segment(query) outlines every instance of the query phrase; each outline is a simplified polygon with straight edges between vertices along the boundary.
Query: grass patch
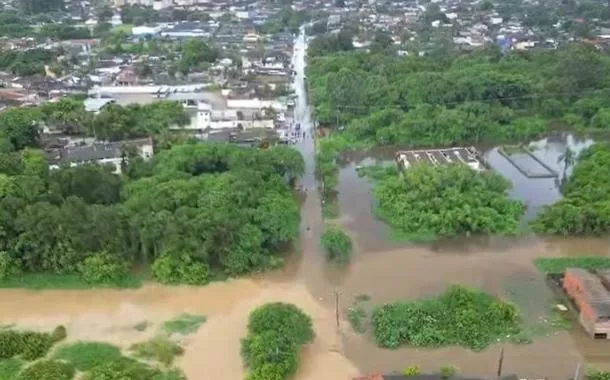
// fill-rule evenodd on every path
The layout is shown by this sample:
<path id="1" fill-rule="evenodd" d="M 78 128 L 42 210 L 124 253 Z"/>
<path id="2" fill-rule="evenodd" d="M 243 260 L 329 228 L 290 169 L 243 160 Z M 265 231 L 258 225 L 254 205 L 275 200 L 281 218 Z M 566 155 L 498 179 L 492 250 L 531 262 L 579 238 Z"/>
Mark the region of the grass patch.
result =
<path id="1" fill-rule="evenodd" d="M 406 344 L 421 347 L 459 346 L 471 348 L 473 350 L 481 350 L 493 343 L 504 341 L 515 341 L 515 337 L 521 333 L 521 318 L 515 306 L 485 293 L 460 286 L 452 286 L 438 297 L 407 302 L 398 302 L 381 306 L 373 310 L 372 319 L 374 335 L 380 346 L 394 349 Z"/>
<path id="2" fill-rule="evenodd" d="M 163 331 L 170 334 L 175 333 L 186 335 L 196 332 L 202 324 L 206 321 L 206 317 L 201 315 L 181 314 L 177 318 L 164 322 L 162 326 Z"/>
<path id="3" fill-rule="evenodd" d="M 137 288 L 142 286 L 143 276 L 135 273 L 131 273 L 115 283 L 101 285 L 88 283 L 78 274 L 71 274 L 61 275 L 50 273 L 28 273 L 7 278 L 0 280 L 0 288 L 18 288 L 39 290 L 42 289 L 87 289 L 104 287 L 109 288 Z"/>
<path id="4" fill-rule="evenodd" d="M 556 274 L 563 273 L 568 268 L 580 268 L 590 270 L 610 269 L 610 257 L 583 256 L 581 257 L 570 257 L 548 258 L 535 258 L 534 263 L 538 270 L 544 273 L 551 273 Z"/>
<path id="5" fill-rule="evenodd" d="M 357 305 L 353 305 L 348 311 L 348 319 L 352 327 L 356 332 L 361 334 L 366 332 L 366 325 L 367 315 L 366 311 L 363 306 Z"/>
<path id="6" fill-rule="evenodd" d="M 3 360 L 0 361 L 0 380 L 14 380 L 19 372 L 24 366 L 24 362 L 20 360 L 15 358 Z"/>
<path id="7" fill-rule="evenodd" d="M 151 324 L 147 321 L 143 321 L 134 325 L 133 328 L 134 329 L 137 331 L 142 332 L 146 330 L 150 325 Z"/>
<path id="8" fill-rule="evenodd" d="M 327 197 L 322 204 L 322 213 L 323 219 L 334 219 L 338 218 L 340 214 L 339 203 L 337 197 Z"/>
<path id="9" fill-rule="evenodd" d="M 99 342 L 78 342 L 73 344 L 64 346 L 58 348 L 53 356 L 56 359 L 65 360 L 72 363 L 78 371 L 87 371 L 97 366 L 104 364 L 121 360 L 123 357 L 119 348 L 111 344 Z"/>
<path id="10" fill-rule="evenodd" d="M 521 146 L 517 145 L 504 145 L 499 148 L 507 155 L 520 154 L 526 154 L 526 153 L 525 149 Z"/>
<path id="11" fill-rule="evenodd" d="M 177 343 L 173 342 L 166 336 L 159 336 L 145 342 L 134 344 L 130 349 L 134 354 L 135 357 L 144 359 L 155 360 L 166 365 L 170 365 L 176 357 L 182 355 L 184 351 Z"/>
<path id="12" fill-rule="evenodd" d="M 537 337 L 549 336 L 559 331 L 567 330 L 571 327 L 572 322 L 568 313 L 560 311 L 556 308 L 556 304 L 565 302 L 555 297 L 542 277 L 516 281 L 508 286 L 506 292 L 507 298 L 515 304 L 521 313 L 523 324 L 522 331 L 515 341 L 526 343 L 530 342 Z"/>

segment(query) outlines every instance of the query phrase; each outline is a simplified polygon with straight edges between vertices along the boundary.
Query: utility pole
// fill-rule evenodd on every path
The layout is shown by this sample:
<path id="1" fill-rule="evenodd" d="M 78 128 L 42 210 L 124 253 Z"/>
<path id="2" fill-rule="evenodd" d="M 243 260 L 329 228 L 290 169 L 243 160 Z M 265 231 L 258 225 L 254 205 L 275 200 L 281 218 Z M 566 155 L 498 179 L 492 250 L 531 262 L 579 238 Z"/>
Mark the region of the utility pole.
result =
<path id="1" fill-rule="evenodd" d="M 504 357 L 504 348 L 502 348 L 501 351 L 498 364 L 497 377 L 499 379 L 501 379 L 502 373 L 502 369 Z"/>
<path id="2" fill-rule="evenodd" d="M 336 321 L 337 331 L 339 331 L 340 327 L 340 322 L 339 303 L 339 295 L 337 291 L 335 289 L 335 301 L 336 317 Z"/>

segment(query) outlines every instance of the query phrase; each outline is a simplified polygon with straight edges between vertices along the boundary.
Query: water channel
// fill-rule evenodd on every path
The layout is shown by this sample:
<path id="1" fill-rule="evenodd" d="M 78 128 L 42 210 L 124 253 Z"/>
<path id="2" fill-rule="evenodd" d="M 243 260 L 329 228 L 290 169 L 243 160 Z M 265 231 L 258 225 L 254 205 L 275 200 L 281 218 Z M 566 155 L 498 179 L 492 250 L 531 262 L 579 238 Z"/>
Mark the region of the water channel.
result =
<path id="1" fill-rule="evenodd" d="M 581 361 L 604 367 L 610 367 L 610 345 L 587 338 L 576 324 L 573 330 L 538 339 L 530 345 L 497 345 L 478 353 L 455 347 L 432 350 L 405 348 L 393 351 L 380 349 L 373 342 L 369 331 L 363 335 L 356 334 L 345 321 L 346 311 L 356 296 L 363 294 L 372 297 L 366 307 L 391 301 L 432 295 L 455 283 L 471 285 L 504 297 L 514 294 L 533 304 L 527 317 L 535 319 L 538 305 L 549 296 L 548 288 L 531 263 L 535 257 L 585 254 L 610 255 L 608 239 L 578 238 L 546 239 L 537 238 L 464 240 L 432 245 L 410 245 L 389 240 L 387 226 L 373 218 L 370 182 L 357 176 L 355 166 L 391 158 L 392 150 L 347 154 L 339 178 L 340 222 L 353 237 L 355 250 L 352 262 L 345 269 L 328 265 L 319 247 L 319 240 L 323 224 L 314 174 L 314 141 L 308 137 L 296 145 L 305 157 L 306 171 L 301 184 L 308 189 L 302 207 L 301 241 L 296 252 L 283 269 L 249 278 L 217 283 L 204 287 L 168 287 L 150 284 L 136 290 L 46 291 L 0 290 L 0 324 L 15 323 L 19 326 L 47 330 L 60 323 L 67 325 L 70 340 L 103 340 L 126 347 L 153 334 L 155 326 L 172 316 L 185 312 L 207 315 L 208 320 L 199 331 L 186 341 L 185 355 L 178 364 L 182 366 L 191 380 L 219 378 L 230 380 L 244 379 L 244 371 L 239 353 L 239 343 L 244 334 L 249 310 L 265 302 L 282 301 L 295 303 L 312 316 L 318 339 L 303 353 L 297 380 L 350 379 L 359 373 L 388 372 L 416 364 L 424 371 L 436 371 L 442 366 L 454 364 L 463 375 L 491 377 L 495 374 L 500 347 L 505 347 L 504 371 L 528 378 L 568 379 L 573 374 L 576 364 Z M 511 195 L 528 203 L 528 218 L 543 206 L 561 197 L 553 179 L 527 180 L 493 149 L 483 149 L 491 166 L 513 181 Z M 296 40 L 293 62 L 296 71 L 295 90 L 297 97 L 295 116 L 304 131 L 312 130 L 311 114 L 307 104 L 304 77 L 306 41 L 302 32 Z M 561 172 L 557 159 L 568 143 L 577 151 L 593 142 L 565 135 L 531 143 L 535 153 L 550 166 Z M 138 332 L 129 327 L 144 320 L 149 321 L 154 327 L 144 332 Z M 341 322 L 337 329 L 335 315 L 335 294 L 339 295 Z"/>

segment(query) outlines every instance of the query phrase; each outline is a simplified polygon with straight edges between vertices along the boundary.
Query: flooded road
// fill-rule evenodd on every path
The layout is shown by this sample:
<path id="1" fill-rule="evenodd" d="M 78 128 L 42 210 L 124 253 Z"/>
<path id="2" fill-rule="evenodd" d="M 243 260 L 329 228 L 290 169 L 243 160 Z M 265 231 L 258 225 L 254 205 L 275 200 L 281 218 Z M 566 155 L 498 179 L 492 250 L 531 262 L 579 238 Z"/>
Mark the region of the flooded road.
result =
<path id="1" fill-rule="evenodd" d="M 570 331 L 539 339 L 529 345 L 498 345 L 478 353 L 453 347 L 436 350 L 404 348 L 392 351 L 376 348 L 369 331 L 363 335 L 357 335 L 345 321 L 348 309 L 357 296 L 365 294 L 372 298 L 365 305 L 368 312 L 374 304 L 433 295 L 456 283 L 472 285 L 532 308 L 524 311 L 527 318 L 534 319 L 551 294 L 531 263 L 538 256 L 583 255 L 610 255 L 610 245 L 606 239 L 541 239 L 534 237 L 515 239 L 492 238 L 455 241 L 425 246 L 413 246 L 389 240 L 387 227 L 373 216 L 369 181 L 357 176 L 355 166 L 364 160 L 386 159 L 383 155 L 355 154 L 347 159 L 339 177 L 339 198 L 341 217 L 338 221 L 354 239 L 354 252 L 351 264 L 341 269 L 327 264 L 318 244 L 323 224 L 314 174 L 314 140 L 306 137 L 295 146 L 303 153 L 306 164 L 302 185 L 308 189 L 302 208 L 301 240 L 295 253 L 282 270 L 202 287 L 169 287 L 150 284 L 135 290 L 40 291 L 0 290 L 0 324 L 15 323 L 19 326 L 48 330 L 61 323 L 67 326 L 70 340 L 103 340 L 125 347 L 154 335 L 154 328 L 139 333 L 131 327 L 145 320 L 155 326 L 181 313 L 203 314 L 209 320 L 186 341 L 185 355 L 179 362 L 190 380 L 217 378 L 221 373 L 223 380 L 241 380 L 245 374 L 239 354 L 240 340 L 245 334 L 248 314 L 253 308 L 266 302 L 279 301 L 295 303 L 313 317 L 317 339 L 304 350 L 297 380 L 347 380 L 359 373 L 395 371 L 410 365 L 418 365 L 424 371 L 437 371 L 441 366 L 454 365 L 464 375 L 495 376 L 500 347 L 505 347 L 504 372 L 530 378 L 568 379 L 573 374 L 576 364 L 581 361 L 602 367 L 610 365 L 610 347 L 607 342 L 593 341 L 584 335 L 577 325 Z M 294 87 L 297 96 L 295 116 L 303 131 L 312 131 L 312 122 L 306 98 L 304 74 L 306 48 L 304 34 L 296 39 L 293 61 L 296 73 Z M 514 197 L 528 197 L 531 208 L 557 200 L 560 195 L 553 181 L 530 183 L 514 177 Z M 564 146 L 559 139 L 549 138 L 535 149 L 552 168 Z M 486 154 L 492 166 L 499 168 L 503 165 L 491 148 Z M 337 329 L 335 313 L 335 293 L 339 298 L 340 324 Z M 586 146 L 592 141 L 574 139 L 574 147 Z"/>

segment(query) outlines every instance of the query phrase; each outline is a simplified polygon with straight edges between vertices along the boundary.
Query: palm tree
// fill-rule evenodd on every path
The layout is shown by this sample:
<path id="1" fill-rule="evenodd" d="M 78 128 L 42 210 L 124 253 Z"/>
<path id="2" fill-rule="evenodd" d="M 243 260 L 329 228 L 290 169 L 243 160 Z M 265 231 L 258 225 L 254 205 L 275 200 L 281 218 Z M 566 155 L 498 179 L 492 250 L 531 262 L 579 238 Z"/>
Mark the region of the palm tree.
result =
<path id="1" fill-rule="evenodd" d="M 568 168 L 574 165 L 576 158 L 576 156 L 573 150 L 569 147 L 567 147 L 564 153 L 559 156 L 558 159 L 558 163 L 559 163 L 563 162 L 564 166 L 563 171 L 563 175 L 562 179 L 566 179 L 566 173 Z"/>

